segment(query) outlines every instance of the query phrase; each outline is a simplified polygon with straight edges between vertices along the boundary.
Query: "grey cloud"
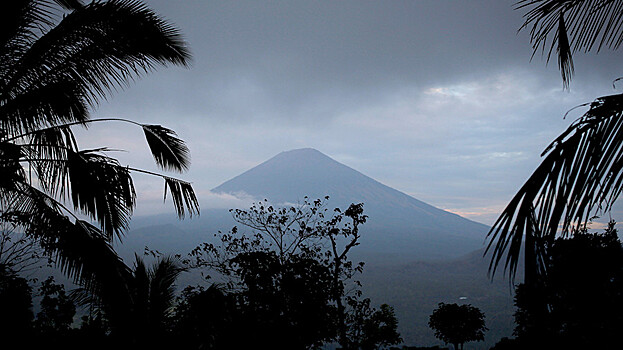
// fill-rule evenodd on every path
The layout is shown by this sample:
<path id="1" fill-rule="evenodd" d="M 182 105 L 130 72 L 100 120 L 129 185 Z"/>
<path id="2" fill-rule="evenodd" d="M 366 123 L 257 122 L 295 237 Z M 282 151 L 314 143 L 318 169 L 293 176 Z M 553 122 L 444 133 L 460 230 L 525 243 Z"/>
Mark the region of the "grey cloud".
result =
<path id="1" fill-rule="evenodd" d="M 548 67 L 538 55 L 530 62 L 531 50 L 526 32 L 516 33 L 522 22 L 521 12 L 513 10 L 513 1 L 262 1 L 146 0 L 147 4 L 182 28 L 195 56 L 192 69 L 160 69 L 100 106 L 94 115 L 119 116 L 173 127 L 190 145 L 194 163 L 187 177 L 202 191 L 213 187 L 284 150 L 311 146 L 385 183 L 438 206 L 465 212 L 495 206 L 507 201 L 539 162 L 539 155 L 547 143 L 566 128 L 577 113 L 562 121 L 562 116 L 569 108 L 613 91 L 610 82 L 620 75 L 618 55 L 604 51 L 598 55 L 576 55 L 576 77 L 569 92 L 564 92 L 554 61 Z M 130 153 L 127 159 L 149 167 L 149 155 Z M 434 97 L 434 90 L 448 95 Z"/>

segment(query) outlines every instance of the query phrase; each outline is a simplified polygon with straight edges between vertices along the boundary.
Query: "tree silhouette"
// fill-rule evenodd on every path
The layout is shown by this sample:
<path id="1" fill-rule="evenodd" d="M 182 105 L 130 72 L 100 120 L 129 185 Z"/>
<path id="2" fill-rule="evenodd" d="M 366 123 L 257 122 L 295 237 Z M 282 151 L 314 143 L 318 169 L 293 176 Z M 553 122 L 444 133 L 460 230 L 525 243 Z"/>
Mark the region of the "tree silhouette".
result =
<path id="1" fill-rule="evenodd" d="M 209 349 L 242 348 L 248 340 L 249 345 L 253 345 L 249 340 L 248 333 L 241 337 L 240 314 L 236 306 L 236 302 L 234 297 L 225 293 L 219 286 L 213 284 L 208 288 L 188 286 L 182 292 L 175 307 L 173 332 L 180 348 L 189 349 Z"/>
<path id="2" fill-rule="evenodd" d="M 112 279 L 100 284 L 102 293 L 93 293 L 87 289 L 81 289 L 75 290 L 73 296 L 81 305 L 95 308 L 103 313 L 109 324 L 113 336 L 117 338 L 134 344 L 155 345 L 166 338 L 172 326 L 172 315 L 175 298 L 175 282 L 184 269 L 176 257 L 161 257 L 149 268 L 138 255 L 135 255 L 135 263 L 133 269 L 126 268 L 121 279 L 113 281 L 117 284 L 111 285 Z"/>
<path id="3" fill-rule="evenodd" d="M 40 284 L 39 294 L 42 298 L 40 302 L 41 309 L 38 313 L 34 324 L 37 331 L 49 337 L 56 337 L 66 335 L 71 327 L 76 312 L 76 308 L 72 300 L 68 297 L 62 284 L 56 284 L 53 277 L 49 277 Z"/>
<path id="4" fill-rule="evenodd" d="M 0 264 L 6 269 L 18 274 L 26 274 L 42 266 L 46 259 L 46 254 L 38 243 L 26 234 L 17 230 L 17 227 L 8 222 L 0 220 Z"/>
<path id="5" fill-rule="evenodd" d="M 337 208 L 331 213 L 323 200 L 308 201 L 306 197 L 303 204 L 289 207 L 273 207 L 266 201 L 254 204 L 249 210 L 236 209 L 232 211 L 234 219 L 242 225 L 241 229 L 234 227 L 230 233 L 220 234 L 221 245 L 205 243 L 192 250 L 187 263 L 192 267 L 213 269 L 219 278 L 224 276 L 243 320 L 238 327 L 245 330 L 252 343 L 268 346 L 302 348 L 318 346 L 329 340 L 336 340 L 346 349 L 355 341 L 360 344 L 362 339 L 353 340 L 351 328 L 356 324 L 348 320 L 350 311 L 347 307 L 360 298 L 359 283 L 351 279 L 363 269 L 363 263 L 354 264 L 347 258 L 351 249 L 359 244 L 359 226 L 366 221 L 362 204 L 352 204 L 343 212 Z M 388 306 L 377 313 L 373 310 L 366 315 L 375 317 L 366 324 L 366 333 L 374 344 L 393 341 L 392 324 Z"/>
<path id="6" fill-rule="evenodd" d="M 0 328 L 4 334 L 19 337 L 26 337 L 31 330 L 33 319 L 31 289 L 27 280 L 19 276 L 14 272 L 0 264 L 0 311 Z"/>
<path id="7" fill-rule="evenodd" d="M 386 304 L 382 304 L 378 310 L 370 306 L 370 299 L 366 298 L 362 300 L 355 298 L 348 298 L 348 304 L 350 309 L 347 315 L 347 335 L 348 343 L 345 349 L 354 349 L 369 350 L 382 348 L 403 342 L 397 330 L 398 323 L 393 308 Z"/>
<path id="8" fill-rule="evenodd" d="M 132 318 L 136 325 L 137 338 L 145 340 L 151 339 L 153 341 L 154 335 L 158 334 L 162 335 L 169 327 L 171 314 L 175 299 L 175 282 L 183 270 L 178 259 L 171 257 L 167 257 L 159 258 L 157 262 L 150 268 L 147 267 L 142 259 L 136 256 L 133 278 L 130 280 L 129 287 L 133 302 L 133 313 Z"/>
<path id="9" fill-rule="evenodd" d="M 186 65 L 190 56 L 177 30 L 138 1 L 96 1 L 85 4 L 79 0 L 3 1 L 0 7 L 0 136 L 0 221 L 13 225 L 40 244 L 64 272 L 94 291 L 99 291 L 103 279 L 118 280 L 126 272 L 111 245 L 113 238 L 123 234 L 135 204 L 135 194 L 131 173 L 144 171 L 121 165 L 117 160 L 106 155 L 107 148 L 79 149 L 71 127 L 83 127 L 103 119 L 90 119 L 90 109 L 112 92 L 161 65 Z M 123 122 L 130 122 L 142 128 L 157 165 L 166 170 L 183 171 L 189 166 L 188 149 L 174 132 L 159 125 L 140 124 L 121 119 L 114 119 Z M 164 176 L 166 192 L 170 193 L 179 216 L 198 213 L 198 204 L 190 183 Z M 98 222 L 99 228 L 79 218 L 80 213 Z"/>
<path id="10" fill-rule="evenodd" d="M 376 349 L 400 343 L 402 339 L 397 331 L 398 322 L 393 308 L 387 304 L 382 304 L 379 309 L 374 311 L 368 321 L 364 325 L 364 331 L 365 337 L 361 344 L 363 344 L 362 349 Z"/>
<path id="11" fill-rule="evenodd" d="M 485 316 L 479 309 L 468 304 L 464 305 L 439 303 L 438 308 L 433 311 L 429 318 L 429 327 L 435 331 L 435 337 L 447 343 L 453 344 L 455 350 L 458 350 L 460 345 L 462 350 L 464 342 L 484 340 L 484 332 L 488 330 L 485 326 Z"/>
<path id="12" fill-rule="evenodd" d="M 544 255 L 560 230 L 565 235 L 584 225 L 593 217 L 609 210 L 623 189 L 623 94 L 604 96 L 581 106 L 589 106 L 588 111 L 573 123 L 544 150 L 542 162 L 508 204 L 489 232 L 487 252 L 492 252 L 490 270 L 494 273 L 503 259 L 511 277 L 515 276 L 524 237 L 526 245 L 526 277 L 538 273 L 547 257 Z M 550 36 L 552 48 L 556 45 L 564 81 L 568 82 L 572 68 L 571 53 L 578 50 L 598 50 L 604 45 L 618 50 L 622 39 L 623 31 L 619 24 L 621 1 L 606 0 L 602 1 L 539 0 L 518 2 L 520 8 L 533 7 L 526 15 L 526 22 L 522 28 L 532 25 L 531 35 L 535 49 L 545 48 Z"/>
<path id="13" fill-rule="evenodd" d="M 614 223 L 612 221 L 602 234 L 576 231 L 570 239 L 558 238 L 550 249 L 550 257 L 547 262 L 547 273 L 537 285 L 533 286 L 522 284 L 517 287 L 515 301 L 517 308 L 515 316 L 517 326 L 515 332 L 519 340 L 527 347 L 537 344 L 559 347 L 597 348 L 618 343 L 618 331 L 623 325 L 623 247 L 618 238 Z M 547 308 L 533 307 L 533 303 L 544 304 Z"/>
<path id="14" fill-rule="evenodd" d="M 331 304 L 334 294 L 331 287 L 332 279 L 331 270 L 314 258 L 301 254 L 294 254 L 282 263 L 274 252 L 250 252 L 240 254 L 231 261 L 236 265 L 234 274 L 239 276 L 244 286 L 243 290 L 235 294 L 237 303 L 243 319 L 242 329 L 244 333 L 253 338 L 255 343 L 280 348 L 304 348 L 320 346 L 324 342 L 333 339 L 335 335 L 335 307 Z"/>

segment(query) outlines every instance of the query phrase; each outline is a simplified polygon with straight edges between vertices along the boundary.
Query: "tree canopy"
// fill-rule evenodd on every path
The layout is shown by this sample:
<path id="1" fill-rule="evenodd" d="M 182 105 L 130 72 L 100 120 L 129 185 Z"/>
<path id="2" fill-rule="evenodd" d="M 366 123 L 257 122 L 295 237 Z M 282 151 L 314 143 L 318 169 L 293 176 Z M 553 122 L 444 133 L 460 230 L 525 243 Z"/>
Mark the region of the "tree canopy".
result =
<path id="1" fill-rule="evenodd" d="M 515 301 L 517 308 L 515 316 L 517 326 L 515 332 L 518 338 L 524 345 L 541 344 L 557 347 L 574 347 L 593 348 L 616 344 L 618 331 L 623 325 L 623 247 L 618 238 L 614 223 L 612 221 L 603 233 L 590 233 L 585 230 L 576 231 L 571 238 L 557 238 L 550 249 L 546 266 L 546 274 L 531 285 L 523 283 L 517 287 Z"/>
<path id="2" fill-rule="evenodd" d="M 468 304 L 464 305 L 439 303 L 438 306 L 429 317 L 429 326 L 435 333 L 435 337 L 443 341 L 454 345 L 455 350 L 459 350 L 459 344 L 462 348 L 465 342 L 484 340 L 484 332 L 488 330 L 485 326 L 485 315 L 477 308 Z"/>
<path id="3" fill-rule="evenodd" d="M 351 250 L 359 244 L 359 228 L 368 218 L 363 213 L 363 204 L 352 204 L 345 210 L 327 210 L 327 197 L 323 200 L 305 201 L 297 206 L 273 206 L 267 201 L 254 204 L 248 210 L 238 209 L 232 210 L 233 218 L 242 225 L 233 229 L 228 233 L 219 233 L 220 244 L 204 243 L 192 251 L 187 262 L 190 266 L 206 269 L 217 281 L 222 278 L 236 307 L 233 315 L 238 315 L 237 327 L 246 334 L 250 344 L 263 344 L 267 347 L 316 348 L 329 341 L 338 341 L 343 348 L 371 348 L 399 342 L 400 338 L 396 331 L 397 323 L 392 308 L 386 305 L 377 310 L 370 306 L 370 299 L 361 299 L 360 284 L 352 278 L 363 269 L 363 263 L 355 264 L 348 257 Z"/>

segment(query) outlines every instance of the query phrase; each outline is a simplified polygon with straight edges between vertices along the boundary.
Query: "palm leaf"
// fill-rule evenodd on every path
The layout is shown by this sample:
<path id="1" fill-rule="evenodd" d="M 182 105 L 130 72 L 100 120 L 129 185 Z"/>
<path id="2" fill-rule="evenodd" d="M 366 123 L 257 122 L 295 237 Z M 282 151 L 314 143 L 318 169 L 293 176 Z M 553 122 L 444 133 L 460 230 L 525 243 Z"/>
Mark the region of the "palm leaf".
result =
<path id="1" fill-rule="evenodd" d="M 88 105 L 84 99 L 82 89 L 75 81 L 60 80 L 45 85 L 33 87 L 15 97 L 0 104 L 0 127 L 10 135 L 18 135 L 30 132 L 35 132 L 41 128 L 57 126 L 64 123 L 77 122 L 86 122 L 89 118 Z"/>
<path id="2" fill-rule="evenodd" d="M 160 327 L 164 324 L 164 319 L 169 315 L 175 298 L 175 283 L 180 274 L 184 271 L 178 259 L 169 256 L 160 259 L 151 269 L 149 274 L 150 278 L 149 296 L 150 308 L 150 313 L 149 320 L 153 327 Z"/>
<path id="3" fill-rule="evenodd" d="M 187 212 L 189 216 L 198 215 L 199 213 L 199 204 L 191 184 L 180 180 L 168 177 L 165 177 L 165 185 L 164 198 L 166 201 L 167 188 L 169 191 L 178 217 L 184 218 Z"/>
<path id="4" fill-rule="evenodd" d="M 10 195 L 16 188 L 17 184 L 26 180 L 26 174 L 23 168 L 19 162 L 19 160 L 24 153 L 23 148 L 18 145 L 0 139 L 0 199 Z M 4 204 L 1 200 L 0 204 Z"/>
<path id="5" fill-rule="evenodd" d="M 25 151 L 24 159 L 28 161 L 35 171 L 41 188 L 48 193 L 64 197 L 69 184 L 67 163 L 68 165 L 68 152 L 77 152 L 77 145 L 73 133 L 69 127 L 56 127 L 52 128 L 42 129 L 29 135 L 30 139 L 28 143 L 21 146 Z"/>
<path id="6" fill-rule="evenodd" d="M 114 305 L 105 309 L 112 325 L 128 325 L 126 315 L 132 304 L 128 287 L 128 282 L 131 277 L 131 272 L 114 250 L 107 237 L 99 229 L 87 222 L 77 219 L 73 222 L 59 212 L 64 208 L 60 204 L 42 192 L 23 184 L 13 207 L 15 213 L 21 213 L 30 220 L 20 220 L 26 233 L 38 241 L 64 274 L 83 287 L 85 291 L 96 299 L 107 305 Z"/>
<path id="7" fill-rule="evenodd" d="M 138 1 L 126 0 L 92 1 L 85 5 L 82 0 L 16 0 L 0 2 L 0 219 L 19 226 L 54 258 L 61 270 L 109 305 L 107 316 L 121 328 L 131 328 L 131 322 L 123 317 L 132 305 L 131 293 L 128 289 L 131 272 L 112 249 L 111 242 L 114 235 L 120 236 L 127 224 L 135 203 L 134 187 L 127 167 L 121 167 L 117 161 L 99 153 L 103 149 L 79 151 L 69 126 L 89 122 L 89 109 L 111 92 L 126 85 L 157 66 L 171 64 L 186 65 L 191 57 L 178 31 Z M 170 130 L 155 126 L 145 126 L 148 140 L 160 167 L 179 171 L 187 169 L 189 163 L 187 147 Z M 178 215 L 198 213 L 198 203 L 190 184 L 173 179 L 167 179 Z M 70 199 L 75 210 L 86 214 L 99 223 L 100 228 L 79 219 L 62 203 L 62 199 Z M 37 178 L 28 177 L 34 171 Z"/>
<path id="8" fill-rule="evenodd" d="M 16 0 L 14 1 L 3 1 L 0 5 L 0 59 L 0 67 L 5 68 L 16 62 L 38 36 L 39 29 L 52 26 L 52 14 L 45 1 L 25 0 Z M 7 73 L 6 69 L 0 69 L 0 82 L 3 75 Z"/>
<path id="9" fill-rule="evenodd" d="M 113 327 L 127 327 L 131 324 L 127 318 L 127 311 L 132 305 L 128 290 L 128 281 L 131 277 L 131 271 L 118 256 L 104 235 L 95 227 L 84 221 L 77 221 L 73 231 L 63 230 L 63 234 L 51 247 L 56 250 L 57 264 L 65 274 L 71 277 L 105 305 L 110 305 L 114 307 L 106 307 L 106 313 Z"/>
<path id="10" fill-rule="evenodd" d="M 66 82 L 74 83 L 72 95 L 78 96 L 82 100 L 84 105 L 93 105 L 110 91 L 126 85 L 135 78 L 153 69 L 156 65 L 177 64 L 185 65 L 190 57 L 187 49 L 177 30 L 161 19 L 139 2 L 135 1 L 113 1 L 93 2 L 71 12 L 45 34 L 29 46 L 23 54 L 2 72 L 5 82 L 2 87 L 3 97 L 8 100 L 10 96 L 18 96 L 41 90 L 50 85 Z M 46 115 L 39 115 L 39 123 L 49 122 Z M 20 130 L 24 133 L 31 130 Z"/>
<path id="11" fill-rule="evenodd" d="M 81 0 L 54 0 L 55 4 L 56 3 L 65 9 L 70 10 L 75 10 L 81 8 L 83 5 Z"/>
<path id="12" fill-rule="evenodd" d="M 592 217 L 609 210 L 623 188 L 623 95 L 614 95 L 599 98 L 591 104 L 590 109 L 555 140 L 544 152 L 545 157 L 543 161 L 506 207 L 489 232 L 487 252 L 493 252 L 490 268 L 494 273 L 501 260 L 506 255 L 505 268 L 509 268 L 513 276 L 515 272 L 524 236 L 538 231 L 544 241 L 551 241 L 559 233 L 566 235 L 574 229 L 585 226 Z"/>
<path id="13" fill-rule="evenodd" d="M 119 239 L 127 227 L 129 218 L 134 208 L 136 196 L 131 176 L 127 168 L 121 167 L 115 159 L 88 151 L 73 152 L 69 151 L 68 155 L 67 170 L 69 183 L 71 187 L 71 198 L 75 209 L 88 215 L 99 222 L 103 232 L 111 240 L 114 233 Z"/>
<path id="14" fill-rule="evenodd" d="M 133 271 L 133 277 L 130 282 L 129 289 L 132 294 L 132 301 L 133 305 L 132 310 L 136 317 L 135 322 L 145 323 L 148 321 L 147 316 L 149 308 L 149 298 L 150 278 L 148 270 L 143 260 L 135 253 L 135 263 Z"/>
<path id="15" fill-rule="evenodd" d="M 547 58 L 549 62 L 554 46 L 556 48 L 559 66 L 565 87 L 567 88 L 573 74 L 573 67 L 572 54 L 578 51 L 588 52 L 594 49 L 598 52 L 605 47 L 616 50 L 623 44 L 623 0 L 522 0 L 517 3 L 517 9 L 528 9 L 524 16 L 525 21 L 521 29 L 530 28 L 531 42 L 535 53 L 548 51 Z"/>
<path id="16" fill-rule="evenodd" d="M 178 138 L 174 131 L 163 127 L 159 125 L 142 125 L 147 142 L 157 164 L 164 169 L 168 169 L 181 172 L 187 170 L 190 164 L 189 151 L 184 142 Z"/>
<path id="17" fill-rule="evenodd" d="M 88 289 L 97 288 L 96 284 L 102 279 L 96 278 L 94 274 L 100 269 L 104 271 L 108 268 L 102 264 L 113 264 L 111 271 L 121 262 L 105 235 L 94 226 L 84 221 L 77 219 L 73 222 L 60 212 L 66 209 L 58 202 L 44 193 L 25 183 L 17 183 L 17 190 L 12 192 L 12 203 L 8 206 L 12 215 L 28 217 L 28 220 L 18 221 L 26 234 L 34 238 L 40 243 L 47 253 L 51 254 L 62 271 L 77 282 L 81 282 Z M 90 254 L 83 254 L 86 250 Z"/>

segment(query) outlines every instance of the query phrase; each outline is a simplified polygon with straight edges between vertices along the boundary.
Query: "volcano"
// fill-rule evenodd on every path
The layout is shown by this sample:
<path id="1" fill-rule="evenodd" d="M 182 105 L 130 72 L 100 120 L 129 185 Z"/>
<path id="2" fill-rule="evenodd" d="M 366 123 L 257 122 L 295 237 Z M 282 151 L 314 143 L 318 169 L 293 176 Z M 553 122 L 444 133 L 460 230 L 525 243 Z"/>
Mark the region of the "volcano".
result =
<path id="1" fill-rule="evenodd" d="M 493 282 L 488 278 L 488 260 L 483 258 L 483 243 L 489 227 L 435 207 L 381 183 L 345 165 L 314 149 L 307 148 L 283 152 L 216 187 L 211 191 L 259 201 L 266 199 L 274 205 L 290 205 L 302 202 L 306 195 L 310 200 L 330 196 L 326 203 L 329 209 L 337 207 L 344 209 L 351 203 L 364 203 L 364 214 L 368 215 L 368 220 L 361 228 L 361 242 L 348 256 L 353 261 L 363 261 L 366 265 L 362 278 L 364 294 L 376 303 L 387 303 L 395 307 L 399 323 L 399 330 L 406 344 L 433 344 L 437 341 L 427 324 L 429 315 L 439 302 L 453 303 L 468 298 L 469 302 L 479 306 L 487 314 L 488 339 L 497 339 L 512 334 L 514 309 L 508 281 L 498 278 Z M 121 246 L 121 251 L 129 262 L 133 261 L 135 252 L 141 252 L 146 245 L 164 253 L 186 253 L 201 242 L 217 240 L 214 235 L 219 231 L 228 231 L 236 224 L 226 209 L 202 209 L 201 217 L 180 221 L 172 214 L 132 218 L 132 229 Z M 197 275 L 184 274 L 179 285 L 197 284 Z M 488 342 L 486 348 L 494 345 Z"/>
<path id="2" fill-rule="evenodd" d="M 283 152 L 249 170 L 214 188 L 211 192 L 250 196 L 258 200 L 265 199 L 274 204 L 301 203 L 306 195 L 311 200 L 329 196 L 328 206 L 344 209 L 351 203 L 364 203 L 364 214 L 368 215 L 368 220 L 362 229 L 362 244 L 358 249 L 363 252 L 411 259 L 441 259 L 458 257 L 483 247 L 483 243 L 489 227 L 435 207 L 381 183 L 349 167 L 312 148 L 305 148 Z"/>

